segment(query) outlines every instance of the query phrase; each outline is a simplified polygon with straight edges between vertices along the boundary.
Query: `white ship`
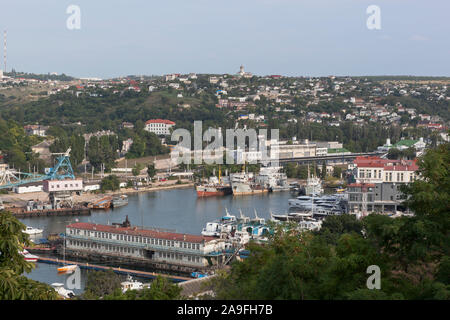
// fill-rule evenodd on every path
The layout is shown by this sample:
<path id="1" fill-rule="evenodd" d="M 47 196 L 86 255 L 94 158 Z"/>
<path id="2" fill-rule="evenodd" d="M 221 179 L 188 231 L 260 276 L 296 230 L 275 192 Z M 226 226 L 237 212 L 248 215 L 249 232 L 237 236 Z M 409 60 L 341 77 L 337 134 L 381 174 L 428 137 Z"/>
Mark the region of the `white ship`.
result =
<path id="1" fill-rule="evenodd" d="M 121 283 L 122 291 L 124 293 L 129 290 L 140 290 L 144 288 L 144 284 L 143 283 L 133 279 L 130 275 L 128 275 L 126 281 L 125 281 Z"/>
<path id="2" fill-rule="evenodd" d="M 310 174 L 309 165 L 308 168 L 308 174 L 307 183 L 305 187 L 304 186 L 305 195 L 320 195 L 324 192 L 320 178 Z"/>
<path id="3" fill-rule="evenodd" d="M 231 184 L 233 195 L 249 195 L 268 192 L 270 190 L 263 185 L 255 181 L 255 177 L 254 177 L 253 173 L 249 173 L 241 172 L 243 173 L 238 173 L 230 175 L 231 180 Z"/>
<path id="4" fill-rule="evenodd" d="M 22 232 L 27 234 L 30 235 L 34 235 L 42 233 L 43 231 L 42 229 L 34 228 L 33 227 L 27 226 L 25 230 Z"/>
<path id="5" fill-rule="evenodd" d="M 270 191 L 274 192 L 279 191 L 289 190 L 290 186 L 287 182 L 287 177 L 285 173 L 281 171 L 282 167 L 261 167 L 259 174 L 256 177 L 256 182 L 262 185 Z"/>

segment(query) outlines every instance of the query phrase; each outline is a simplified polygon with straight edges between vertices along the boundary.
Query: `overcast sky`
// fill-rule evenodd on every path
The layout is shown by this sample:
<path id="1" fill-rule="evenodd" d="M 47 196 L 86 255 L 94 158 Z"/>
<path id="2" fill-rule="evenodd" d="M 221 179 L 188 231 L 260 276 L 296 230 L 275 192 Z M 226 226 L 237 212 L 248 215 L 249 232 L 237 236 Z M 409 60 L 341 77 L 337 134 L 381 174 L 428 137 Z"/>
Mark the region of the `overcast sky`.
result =
<path id="1" fill-rule="evenodd" d="M 105 78 L 127 75 L 182 73 L 236 73 L 242 63 L 246 70 L 258 75 L 277 74 L 293 76 L 362 75 L 419 75 L 450 76 L 450 0 L 261 0 L 167 0 L 163 1 L 141 0 L 70 0 L 2 0 L 0 7 L 0 29 L 8 31 L 7 70 L 41 73 L 56 72 L 81 77 L 98 77 Z M 378 5 L 381 10 L 381 30 L 369 30 L 365 24 L 369 16 L 366 12 L 368 5 Z M 65 11 L 71 3 L 81 8 L 81 30 L 69 30 L 65 24 L 70 15 Z"/>

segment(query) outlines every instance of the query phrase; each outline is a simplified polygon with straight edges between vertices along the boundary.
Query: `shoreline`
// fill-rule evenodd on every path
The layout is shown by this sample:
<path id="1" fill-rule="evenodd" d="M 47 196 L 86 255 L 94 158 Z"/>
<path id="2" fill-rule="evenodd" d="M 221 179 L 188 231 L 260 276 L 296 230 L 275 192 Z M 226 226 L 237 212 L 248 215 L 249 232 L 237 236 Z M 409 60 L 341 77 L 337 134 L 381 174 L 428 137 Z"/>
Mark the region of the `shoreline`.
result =
<path id="1" fill-rule="evenodd" d="M 150 187 L 142 187 L 138 189 L 130 188 L 122 188 L 118 190 L 99 193 L 92 192 L 90 191 L 84 192 L 80 195 L 73 195 L 74 204 L 79 204 L 85 202 L 89 202 L 107 196 L 121 195 L 123 194 L 130 195 L 139 193 L 154 192 L 159 191 L 193 187 L 195 183 L 191 182 L 180 184 L 173 183 L 167 184 L 161 184 Z M 48 193 L 41 191 L 39 192 L 34 192 L 19 194 L 11 193 L 0 195 L 0 199 L 4 202 L 5 209 L 24 207 L 29 200 L 48 202 Z"/>

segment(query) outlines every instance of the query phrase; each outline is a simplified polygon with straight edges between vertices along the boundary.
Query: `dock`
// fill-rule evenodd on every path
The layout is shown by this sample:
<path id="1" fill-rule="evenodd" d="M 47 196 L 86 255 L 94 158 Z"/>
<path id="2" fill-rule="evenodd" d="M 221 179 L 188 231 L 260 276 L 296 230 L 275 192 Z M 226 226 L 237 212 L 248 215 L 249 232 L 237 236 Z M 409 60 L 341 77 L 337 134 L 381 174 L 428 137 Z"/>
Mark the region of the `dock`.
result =
<path id="1" fill-rule="evenodd" d="M 81 208 L 67 208 L 57 209 L 35 210 L 30 211 L 22 210 L 10 210 L 15 217 L 20 218 L 38 217 L 47 216 L 82 216 L 91 214 L 91 209 L 83 207 Z"/>
<path id="2" fill-rule="evenodd" d="M 151 272 L 142 271 L 138 270 L 133 270 L 119 267 L 117 268 L 86 263 L 82 263 L 74 261 L 65 260 L 61 260 L 56 258 L 44 257 L 39 257 L 38 262 L 44 263 L 61 265 L 66 264 L 75 264 L 83 269 L 99 271 L 106 271 L 112 269 L 116 274 L 130 275 L 143 278 L 153 279 L 159 276 L 165 277 L 172 281 L 176 283 L 187 281 L 192 279 L 192 278 L 180 276 L 163 274 Z"/>

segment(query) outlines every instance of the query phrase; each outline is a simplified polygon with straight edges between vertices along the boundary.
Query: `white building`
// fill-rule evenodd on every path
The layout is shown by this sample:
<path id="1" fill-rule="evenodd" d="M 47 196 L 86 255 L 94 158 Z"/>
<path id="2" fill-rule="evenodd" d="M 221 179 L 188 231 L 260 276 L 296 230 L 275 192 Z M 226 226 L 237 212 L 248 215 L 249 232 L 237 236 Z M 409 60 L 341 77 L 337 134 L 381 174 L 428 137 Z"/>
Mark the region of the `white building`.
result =
<path id="1" fill-rule="evenodd" d="M 46 192 L 67 191 L 79 191 L 83 190 L 83 181 L 80 179 L 69 179 L 65 180 L 45 180 L 43 183 L 43 190 Z"/>
<path id="2" fill-rule="evenodd" d="M 355 177 L 358 183 L 379 183 L 383 182 L 404 183 L 410 183 L 418 179 L 416 160 L 394 160 L 384 159 L 377 157 L 357 157 L 353 163 Z"/>
<path id="3" fill-rule="evenodd" d="M 31 183 L 28 183 L 26 184 L 13 187 L 13 191 L 16 193 L 21 194 L 26 193 L 39 192 L 43 191 L 43 186 L 42 182 L 35 182 Z"/>
<path id="4" fill-rule="evenodd" d="M 145 130 L 149 132 L 155 133 L 157 135 L 170 135 L 170 128 L 174 126 L 176 123 L 172 121 L 163 119 L 152 119 L 147 121 L 146 121 L 144 129 Z"/>

